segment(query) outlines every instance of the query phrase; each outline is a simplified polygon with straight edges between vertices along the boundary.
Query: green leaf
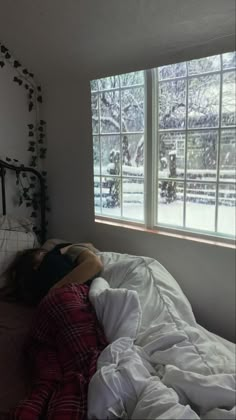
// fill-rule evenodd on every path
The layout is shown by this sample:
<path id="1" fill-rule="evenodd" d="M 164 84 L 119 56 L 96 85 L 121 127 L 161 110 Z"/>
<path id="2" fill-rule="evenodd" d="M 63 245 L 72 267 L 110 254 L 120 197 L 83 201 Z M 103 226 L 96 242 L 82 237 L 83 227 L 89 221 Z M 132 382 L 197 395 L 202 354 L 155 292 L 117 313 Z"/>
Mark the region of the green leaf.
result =
<path id="1" fill-rule="evenodd" d="M 29 112 L 31 112 L 33 108 L 33 103 L 34 102 L 30 101 L 28 107 Z"/>

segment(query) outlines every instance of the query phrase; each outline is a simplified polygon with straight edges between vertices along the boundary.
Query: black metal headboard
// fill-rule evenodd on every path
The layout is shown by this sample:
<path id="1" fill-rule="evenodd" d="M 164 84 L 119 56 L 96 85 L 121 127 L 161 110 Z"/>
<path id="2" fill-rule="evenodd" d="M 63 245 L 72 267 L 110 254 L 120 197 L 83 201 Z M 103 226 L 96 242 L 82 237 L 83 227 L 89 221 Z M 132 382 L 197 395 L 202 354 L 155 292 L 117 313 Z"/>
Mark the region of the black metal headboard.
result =
<path id="1" fill-rule="evenodd" d="M 40 222 L 41 226 L 40 233 L 40 237 L 41 243 L 45 242 L 46 236 L 46 200 L 45 183 L 43 178 L 41 174 L 36 170 L 32 168 L 24 166 L 25 165 L 18 166 L 5 162 L 0 159 L 0 176 L 1 180 L 2 202 L 2 209 L 3 215 L 6 215 L 6 190 L 5 177 L 6 169 L 14 171 L 17 175 L 23 172 L 28 172 L 34 174 L 38 179 L 40 187 Z"/>

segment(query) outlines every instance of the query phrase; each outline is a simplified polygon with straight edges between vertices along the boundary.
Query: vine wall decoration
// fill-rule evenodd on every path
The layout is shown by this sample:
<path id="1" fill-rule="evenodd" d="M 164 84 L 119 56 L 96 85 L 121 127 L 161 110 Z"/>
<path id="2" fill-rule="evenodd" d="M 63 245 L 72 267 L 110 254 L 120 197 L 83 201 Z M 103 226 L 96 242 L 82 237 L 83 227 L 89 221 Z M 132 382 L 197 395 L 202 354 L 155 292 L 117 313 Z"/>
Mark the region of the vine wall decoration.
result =
<path id="1" fill-rule="evenodd" d="M 16 59 L 14 57 L 7 47 L 0 42 L 0 68 L 3 68 L 8 62 L 14 70 L 15 75 L 12 81 L 25 90 L 27 97 L 28 110 L 31 114 L 33 110 L 35 114 L 34 122 L 30 122 L 27 126 L 28 136 L 28 145 L 29 159 L 28 166 L 37 169 L 43 177 L 46 189 L 47 189 L 46 180 L 47 176 L 47 172 L 42 169 L 42 161 L 46 158 L 47 148 L 45 143 L 46 137 L 46 121 L 40 118 L 40 106 L 42 103 L 42 90 L 40 85 L 35 81 L 33 73 L 29 71 Z M 38 187 L 35 176 L 30 176 L 25 172 L 21 172 L 16 179 L 16 185 L 18 186 L 19 194 L 19 205 L 24 204 L 32 210 L 31 217 L 37 220 L 40 206 L 40 196 L 38 191 Z M 5 159 L 8 163 L 12 163 L 15 165 L 20 164 L 17 159 L 6 157 Z M 36 225 L 34 229 L 37 235 L 40 235 L 40 230 Z M 48 205 L 46 205 L 46 210 L 49 211 Z M 48 204 L 48 196 L 46 196 L 46 201 Z"/>

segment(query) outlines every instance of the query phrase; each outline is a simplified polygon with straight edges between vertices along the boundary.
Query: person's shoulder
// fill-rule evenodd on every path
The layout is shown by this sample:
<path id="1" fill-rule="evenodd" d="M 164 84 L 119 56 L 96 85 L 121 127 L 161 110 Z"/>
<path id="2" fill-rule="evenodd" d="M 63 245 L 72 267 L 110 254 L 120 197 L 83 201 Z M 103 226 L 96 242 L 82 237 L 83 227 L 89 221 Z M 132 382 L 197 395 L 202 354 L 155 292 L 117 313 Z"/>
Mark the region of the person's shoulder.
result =
<path id="1" fill-rule="evenodd" d="M 65 248 L 73 244 L 69 243 L 60 243 L 56 245 L 55 245 L 53 249 L 52 248 L 51 252 L 55 252 L 55 253 L 59 251 L 61 250 L 59 249 Z"/>
<path id="2" fill-rule="evenodd" d="M 85 247 L 80 245 L 81 244 L 72 244 L 68 249 L 66 253 L 70 259 L 74 262 L 76 261 L 81 254 L 88 250 L 89 249 Z"/>
<path id="3" fill-rule="evenodd" d="M 47 250 L 45 251 L 50 251 L 55 248 L 55 246 L 64 244 L 62 245 L 64 246 L 68 244 L 68 241 L 64 240 L 65 239 L 53 238 L 49 238 L 44 243 L 41 248 Z"/>

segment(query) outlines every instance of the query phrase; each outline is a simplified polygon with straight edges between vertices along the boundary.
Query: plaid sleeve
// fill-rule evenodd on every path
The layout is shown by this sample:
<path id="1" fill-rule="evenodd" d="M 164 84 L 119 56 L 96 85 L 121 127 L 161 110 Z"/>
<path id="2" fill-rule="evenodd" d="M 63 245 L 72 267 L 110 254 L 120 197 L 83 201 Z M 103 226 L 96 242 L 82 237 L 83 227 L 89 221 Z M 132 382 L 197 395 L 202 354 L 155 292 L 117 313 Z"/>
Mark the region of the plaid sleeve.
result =
<path id="1" fill-rule="evenodd" d="M 44 419 L 47 411 L 48 405 L 54 393 L 57 386 L 60 382 L 62 377 L 61 371 L 55 349 L 51 348 L 47 345 L 39 345 L 39 343 L 31 343 L 29 357 L 32 367 L 32 381 L 33 385 L 30 392 L 24 400 L 20 401 L 9 419 L 20 420 L 33 420 Z"/>
<path id="2" fill-rule="evenodd" d="M 31 365 L 32 379 L 33 385 L 27 398 L 20 403 L 14 411 L 12 420 L 87 420 L 87 394 L 89 382 L 96 371 L 97 359 L 102 350 L 106 347 L 107 343 L 102 327 L 100 326 L 88 297 L 89 288 L 84 285 L 76 285 L 72 284 L 52 291 L 42 300 L 36 312 L 27 347 L 28 351 L 27 355 Z"/>

